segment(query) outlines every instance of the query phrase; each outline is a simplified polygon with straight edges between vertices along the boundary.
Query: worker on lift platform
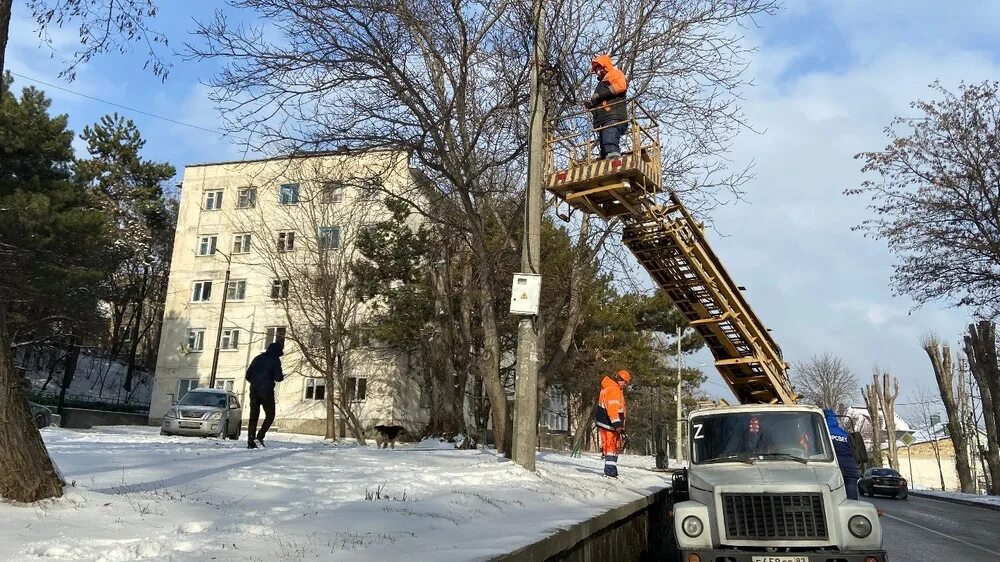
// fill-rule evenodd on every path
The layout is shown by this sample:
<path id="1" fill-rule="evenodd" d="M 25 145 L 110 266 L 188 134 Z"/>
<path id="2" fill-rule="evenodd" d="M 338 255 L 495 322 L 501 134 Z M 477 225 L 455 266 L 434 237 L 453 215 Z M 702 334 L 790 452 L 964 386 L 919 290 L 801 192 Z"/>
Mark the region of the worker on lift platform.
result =
<path id="1" fill-rule="evenodd" d="M 627 81 L 624 73 L 613 64 L 611 58 L 605 54 L 599 54 L 592 60 L 592 69 L 599 79 L 594 95 L 582 104 L 593 114 L 593 127 L 599 138 L 601 159 L 609 158 L 614 159 L 621 157 L 620 139 L 628 130 L 626 101 Z"/>

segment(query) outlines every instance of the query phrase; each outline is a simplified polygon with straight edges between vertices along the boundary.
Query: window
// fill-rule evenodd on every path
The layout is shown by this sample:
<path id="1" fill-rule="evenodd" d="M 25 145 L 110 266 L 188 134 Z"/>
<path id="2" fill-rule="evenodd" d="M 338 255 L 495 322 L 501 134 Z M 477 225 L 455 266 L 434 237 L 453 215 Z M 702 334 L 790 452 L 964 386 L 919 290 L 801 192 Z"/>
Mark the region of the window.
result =
<path id="1" fill-rule="evenodd" d="M 346 384 L 346 392 L 349 401 L 361 401 L 365 400 L 367 382 L 366 378 L 347 377 Z"/>
<path id="2" fill-rule="evenodd" d="M 213 281 L 197 281 L 193 283 L 192 302 L 206 302 L 210 301 Z"/>
<path id="3" fill-rule="evenodd" d="M 240 301 L 244 300 L 246 289 L 246 280 L 233 280 L 235 281 L 230 281 L 227 290 L 227 300 Z"/>
<path id="4" fill-rule="evenodd" d="M 325 398 L 326 383 L 324 379 L 311 378 L 307 378 L 305 382 L 305 387 L 304 400 L 324 400 Z"/>
<path id="5" fill-rule="evenodd" d="M 340 182 L 326 182 L 321 189 L 320 203 L 325 204 L 333 204 L 342 202 L 343 198 L 344 185 Z"/>
<path id="6" fill-rule="evenodd" d="M 278 341 L 284 341 L 286 334 L 286 327 L 282 326 L 276 327 L 267 327 L 265 333 L 264 350 L 269 345 Z"/>
<path id="7" fill-rule="evenodd" d="M 256 198 L 257 192 L 256 188 L 240 188 L 238 192 L 238 201 L 237 208 L 253 208 L 256 204 Z"/>
<path id="8" fill-rule="evenodd" d="M 339 248 L 340 236 L 340 226 L 333 226 L 331 227 L 320 227 L 319 231 L 318 240 L 320 250 L 326 250 Z"/>
<path id="9" fill-rule="evenodd" d="M 206 256 L 213 255 L 216 253 L 218 237 L 217 235 L 204 235 L 199 238 L 198 255 L 201 256 Z"/>
<path id="10" fill-rule="evenodd" d="M 279 189 L 279 203 L 282 205 L 293 205 L 299 203 L 299 184 L 282 184 Z"/>
<path id="11" fill-rule="evenodd" d="M 238 348 L 240 332 L 240 329 L 224 329 L 222 333 L 220 349 L 225 350 L 235 350 Z"/>
<path id="12" fill-rule="evenodd" d="M 294 250 L 295 232 L 291 231 L 285 232 L 278 232 L 277 249 L 280 252 L 290 252 Z"/>
<path id="13" fill-rule="evenodd" d="M 232 253 L 237 254 L 242 254 L 249 253 L 251 249 L 251 234 L 247 233 L 236 234 L 234 238 L 233 248 Z"/>
<path id="14" fill-rule="evenodd" d="M 204 210 L 218 210 L 222 208 L 223 194 L 223 190 L 213 190 L 211 191 L 206 191 Z"/>
<path id="15" fill-rule="evenodd" d="M 204 350 L 204 344 L 205 330 L 195 328 L 187 330 L 187 352 L 200 352 Z"/>
<path id="16" fill-rule="evenodd" d="M 229 391 L 233 391 L 234 385 L 234 379 L 216 379 L 215 386 L 214 388 L 219 389 L 223 389 Z"/>
<path id="17" fill-rule="evenodd" d="M 273 280 L 271 287 L 271 299 L 283 299 L 288 298 L 289 292 L 289 280 Z"/>
<path id="18" fill-rule="evenodd" d="M 199 384 L 199 379 L 180 379 L 178 382 L 178 387 L 177 398 L 178 400 L 182 398 L 191 390 L 198 388 Z"/>
<path id="19" fill-rule="evenodd" d="M 372 200 L 377 197 L 383 186 L 381 179 L 377 177 L 372 177 L 364 181 L 359 190 L 359 198 L 363 200 Z"/>

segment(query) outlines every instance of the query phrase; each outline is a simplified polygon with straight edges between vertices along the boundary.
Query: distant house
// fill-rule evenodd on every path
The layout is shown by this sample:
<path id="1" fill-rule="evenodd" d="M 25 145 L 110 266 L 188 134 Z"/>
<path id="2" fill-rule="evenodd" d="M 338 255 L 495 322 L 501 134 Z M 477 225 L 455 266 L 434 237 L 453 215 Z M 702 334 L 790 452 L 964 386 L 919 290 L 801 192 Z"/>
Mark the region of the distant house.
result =
<path id="1" fill-rule="evenodd" d="M 956 491 L 961 489 L 955 462 L 955 451 L 953 442 L 940 425 L 933 430 L 926 428 L 916 430 L 914 434 L 915 439 L 908 448 L 904 443 L 898 443 L 899 472 L 916 488 L 942 489 L 942 482 L 945 490 Z M 985 489 L 985 478 L 977 450 L 972 450 L 971 469 L 973 479 L 978 482 L 979 487 Z M 980 443 L 986 444 L 986 434 L 980 430 Z"/>
<path id="2" fill-rule="evenodd" d="M 849 427 L 845 428 L 849 431 L 860 431 L 865 439 L 866 444 L 870 447 L 872 441 L 873 431 L 871 420 L 867 408 L 861 407 L 848 407 L 846 413 L 850 418 L 853 423 L 853 428 Z M 894 415 L 896 434 L 896 440 L 902 439 L 904 435 L 908 434 L 912 435 L 914 431 L 906 421 L 901 418 L 898 414 Z M 885 427 L 883 419 L 881 426 L 883 433 Z"/>

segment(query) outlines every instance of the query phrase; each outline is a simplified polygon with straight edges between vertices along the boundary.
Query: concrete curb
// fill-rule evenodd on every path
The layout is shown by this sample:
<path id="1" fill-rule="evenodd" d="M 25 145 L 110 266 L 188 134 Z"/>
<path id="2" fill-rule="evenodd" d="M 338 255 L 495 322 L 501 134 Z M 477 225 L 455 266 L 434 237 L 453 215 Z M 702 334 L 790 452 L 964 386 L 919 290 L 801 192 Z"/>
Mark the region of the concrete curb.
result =
<path id="1" fill-rule="evenodd" d="M 917 491 L 910 490 L 908 493 L 913 496 L 947 502 L 976 507 L 996 511 L 1000 511 L 1000 505 L 994 505 L 957 498 L 946 497 L 933 494 L 928 494 Z"/>
<path id="2" fill-rule="evenodd" d="M 514 551 L 489 559 L 493 562 L 543 561 L 570 550 L 581 542 L 605 529 L 631 517 L 637 513 L 647 509 L 658 500 L 662 500 L 669 492 L 669 487 L 638 499 L 566 528 L 557 530 L 552 534 L 534 543 L 525 546 Z"/>

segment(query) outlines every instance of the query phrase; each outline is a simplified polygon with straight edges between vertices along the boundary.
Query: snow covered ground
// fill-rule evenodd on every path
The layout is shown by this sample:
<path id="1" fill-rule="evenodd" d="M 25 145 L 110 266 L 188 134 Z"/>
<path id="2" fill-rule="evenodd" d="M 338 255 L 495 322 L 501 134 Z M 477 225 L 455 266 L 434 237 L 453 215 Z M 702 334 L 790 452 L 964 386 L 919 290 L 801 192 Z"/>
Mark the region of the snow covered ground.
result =
<path id="1" fill-rule="evenodd" d="M 954 499 L 987 505 L 1000 507 L 1000 496 L 993 496 L 970 494 L 958 492 L 943 492 L 939 490 L 930 490 L 925 488 L 913 489 L 923 495 L 936 496 L 945 499 Z"/>
<path id="2" fill-rule="evenodd" d="M 600 459 L 594 453 L 577 458 L 551 453 L 540 453 L 536 475 L 491 452 L 454 450 L 449 443 L 400 444 L 394 451 L 343 443 L 332 444 L 310 436 L 272 434 L 265 450 L 247 450 L 242 442 L 159 436 L 157 427 L 119 426 L 87 430 L 43 429 L 43 438 L 67 482 L 75 482 L 62 499 L 22 507 L 0 502 L 0 560 L 268 560 L 334 560 L 371 561 L 391 559 L 461 561 L 488 558 L 523 546 L 565 527 L 667 486 L 670 476 L 643 469 L 653 465 L 653 458 L 622 456 L 620 480 L 603 478 Z"/>

